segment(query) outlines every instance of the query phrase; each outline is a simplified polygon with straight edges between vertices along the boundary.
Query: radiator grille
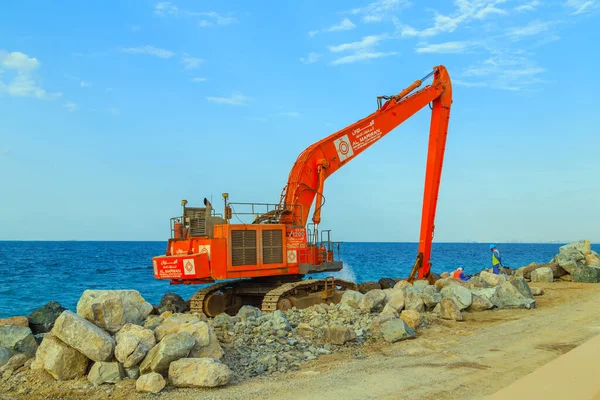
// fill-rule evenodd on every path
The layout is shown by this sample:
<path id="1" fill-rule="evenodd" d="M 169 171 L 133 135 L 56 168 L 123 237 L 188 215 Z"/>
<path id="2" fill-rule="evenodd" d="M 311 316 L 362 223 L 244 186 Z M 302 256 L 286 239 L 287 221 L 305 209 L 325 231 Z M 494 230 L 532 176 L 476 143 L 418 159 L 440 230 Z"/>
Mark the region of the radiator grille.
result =
<path id="1" fill-rule="evenodd" d="M 263 264 L 272 264 L 283 263 L 283 256 L 282 233 L 282 229 L 275 229 L 271 230 L 262 230 L 263 260 Z"/>
<path id="2" fill-rule="evenodd" d="M 257 249 L 256 230 L 231 230 L 232 244 L 232 266 L 249 265 L 257 265 Z"/>
<path id="3" fill-rule="evenodd" d="M 189 220 L 189 227 L 191 236 L 203 236 L 207 235 L 206 230 L 206 208 L 185 208 L 185 215 Z"/>

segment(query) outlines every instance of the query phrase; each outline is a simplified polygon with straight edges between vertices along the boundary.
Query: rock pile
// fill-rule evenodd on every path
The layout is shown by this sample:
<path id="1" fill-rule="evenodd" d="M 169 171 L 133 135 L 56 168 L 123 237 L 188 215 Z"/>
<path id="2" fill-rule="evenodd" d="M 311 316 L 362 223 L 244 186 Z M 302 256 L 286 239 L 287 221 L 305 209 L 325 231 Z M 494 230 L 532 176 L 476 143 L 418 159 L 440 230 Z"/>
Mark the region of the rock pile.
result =
<path id="1" fill-rule="evenodd" d="M 551 282 L 558 280 L 592 283 L 600 283 L 600 255 L 591 249 L 590 241 L 586 240 L 582 240 L 559 247 L 559 253 L 551 261 L 545 264 L 539 264 L 533 263 L 529 265 L 518 269 L 514 274 L 534 282 Z"/>

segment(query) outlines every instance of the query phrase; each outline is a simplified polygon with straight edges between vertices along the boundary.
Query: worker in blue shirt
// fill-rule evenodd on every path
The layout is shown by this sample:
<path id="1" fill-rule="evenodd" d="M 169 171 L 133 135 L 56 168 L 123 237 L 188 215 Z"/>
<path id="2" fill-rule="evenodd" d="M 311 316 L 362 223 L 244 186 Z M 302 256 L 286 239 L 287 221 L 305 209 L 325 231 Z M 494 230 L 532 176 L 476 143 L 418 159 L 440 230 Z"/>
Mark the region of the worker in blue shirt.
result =
<path id="1" fill-rule="evenodd" d="M 460 279 L 464 281 L 468 280 L 471 278 L 464 274 L 464 268 L 461 266 L 459 266 L 453 273 L 453 277 L 457 279 Z"/>
<path id="2" fill-rule="evenodd" d="M 499 250 L 497 249 L 495 244 L 490 244 L 491 257 L 491 261 L 494 275 L 495 274 L 499 274 L 499 269 L 503 266 Z"/>

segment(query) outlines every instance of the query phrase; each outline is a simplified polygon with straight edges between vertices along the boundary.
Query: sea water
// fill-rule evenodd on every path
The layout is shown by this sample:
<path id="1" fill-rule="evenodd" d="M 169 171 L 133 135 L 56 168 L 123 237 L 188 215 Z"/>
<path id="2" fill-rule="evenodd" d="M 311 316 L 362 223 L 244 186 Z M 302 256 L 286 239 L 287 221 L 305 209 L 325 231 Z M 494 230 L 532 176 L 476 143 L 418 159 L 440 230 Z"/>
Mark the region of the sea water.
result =
<path id="1" fill-rule="evenodd" d="M 153 304 L 159 304 L 162 295 L 168 292 L 174 292 L 187 299 L 202 286 L 169 285 L 168 281 L 154 280 L 151 258 L 165 253 L 166 242 L 50 242 L 0 241 L 0 318 L 26 314 L 52 300 L 58 301 L 63 307 L 75 311 L 77 302 L 85 289 L 134 289 L 139 291 L 146 300 Z M 376 280 L 382 277 L 404 278 L 409 275 L 417 255 L 418 243 L 346 243 L 341 244 L 341 258 L 344 263 L 344 270 L 331 274 L 317 274 L 315 278 L 330 275 L 357 283 Z M 436 272 L 451 271 L 462 265 L 468 275 L 490 267 L 489 244 L 465 243 L 434 243 L 432 249 L 432 270 Z M 497 244 L 505 265 L 515 268 L 534 262 L 547 263 L 557 253 L 561 244 Z"/>

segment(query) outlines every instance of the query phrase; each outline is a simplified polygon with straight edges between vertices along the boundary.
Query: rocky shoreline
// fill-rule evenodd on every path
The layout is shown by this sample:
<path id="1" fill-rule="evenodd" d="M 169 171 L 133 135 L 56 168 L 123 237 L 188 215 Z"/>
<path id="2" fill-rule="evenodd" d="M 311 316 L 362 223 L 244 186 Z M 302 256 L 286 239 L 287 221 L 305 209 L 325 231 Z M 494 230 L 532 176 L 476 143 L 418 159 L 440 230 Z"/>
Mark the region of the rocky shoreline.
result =
<path id="1" fill-rule="evenodd" d="M 135 381 L 135 390 L 141 393 L 159 393 L 166 388 L 214 388 L 268 374 L 277 374 L 300 369 L 303 363 L 319 357 L 372 343 L 391 343 L 415 338 L 435 320 L 464 321 L 466 313 L 495 309 L 536 309 L 536 297 L 544 292 L 529 286 L 528 282 L 551 282 L 555 280 L 600 283 L 600 258 L 591 248 L 588 241 L 580 241 L 561 247 L 560 252 L 548 264 L 533 264 L 496 275 L 484 270 L 466 281 L 449 278 L 445 272 L 432 286 L 423 280 L 411 284 L 403 280 L 387 278 L 359 285 L 359 291 L 346 291 L 339 304 L 323 304 L 301 310 L 277 311 L 265 315 L 257 308 L 245 306 L 234 316 L 222 314 L 214 318 L 189 313 L 187 303 L 174 293 L 164 295 L 159 306 L 152 306 L 135 290 L 88 290 L 83 293 L 74 312 L 63 309 L 57 302 L 51 302 L 26 317 L 16 317 L 0 320 L 0 391 L 34 395 L 40 382 L 51 380 L 73 384 L 82 392 L 100 390 L 110 394 L 114 386 L 126 381 Z"/>

